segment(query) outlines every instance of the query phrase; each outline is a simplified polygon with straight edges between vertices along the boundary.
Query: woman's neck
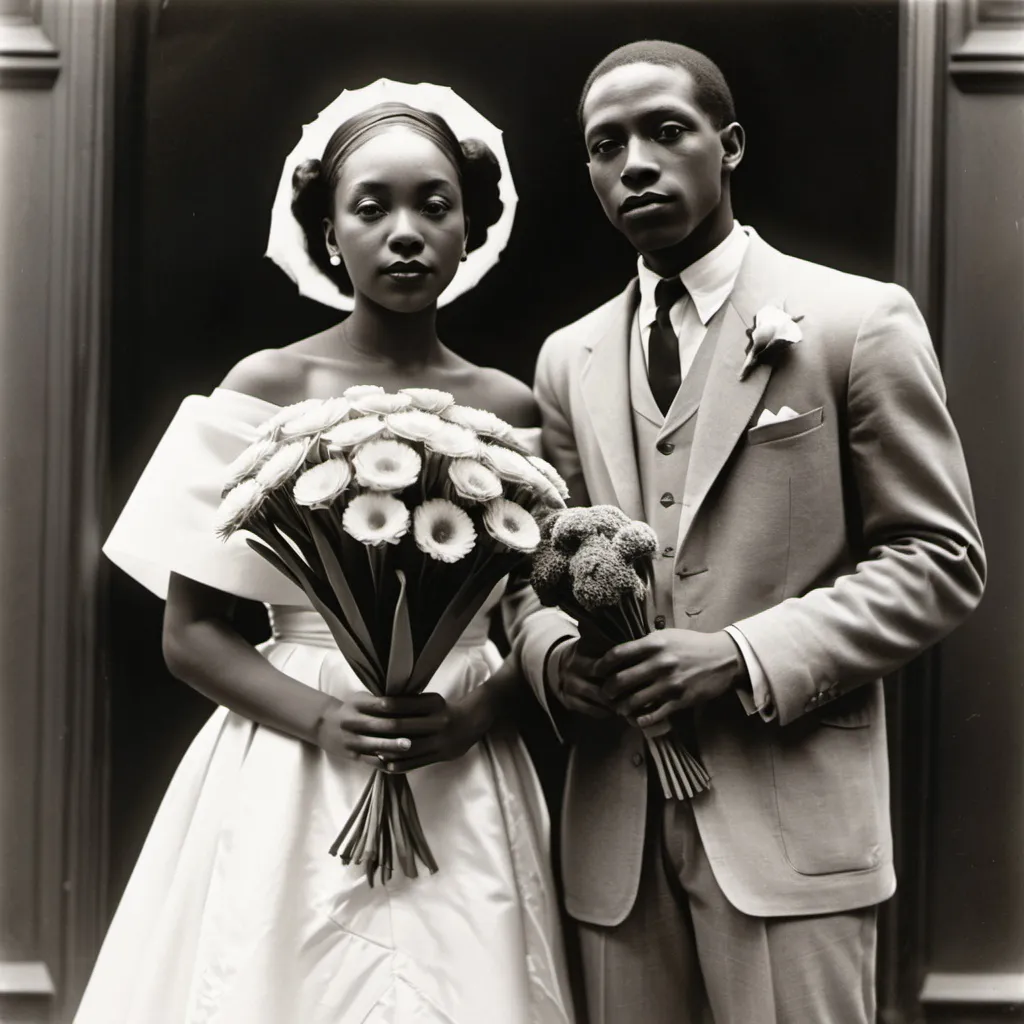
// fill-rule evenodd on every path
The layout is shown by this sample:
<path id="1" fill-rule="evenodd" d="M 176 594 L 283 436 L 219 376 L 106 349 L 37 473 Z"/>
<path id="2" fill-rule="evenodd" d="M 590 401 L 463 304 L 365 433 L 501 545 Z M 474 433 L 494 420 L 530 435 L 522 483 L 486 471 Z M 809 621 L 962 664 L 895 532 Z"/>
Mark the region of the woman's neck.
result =
<path id="1" fill-rule="evenodd" d="M 415 313 L 400 313 L 392 311 L 357 295 L 353 312 L 342 324 L 338 334 L 338 341 L 346 353 L 372 361 L 403 367 L 419 367 L 435 362 L 441 355 L 442 347 L 436 331 L 436 304 Z"/>

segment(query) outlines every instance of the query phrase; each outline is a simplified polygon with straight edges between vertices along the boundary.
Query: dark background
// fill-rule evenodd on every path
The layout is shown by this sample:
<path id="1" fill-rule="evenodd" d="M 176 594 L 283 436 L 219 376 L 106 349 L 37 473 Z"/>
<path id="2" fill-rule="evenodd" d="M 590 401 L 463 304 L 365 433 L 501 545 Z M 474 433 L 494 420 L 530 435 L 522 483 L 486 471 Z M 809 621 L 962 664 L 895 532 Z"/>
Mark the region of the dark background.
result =
<path id="1" fill-rule="evenodd" d="M 262 347 L 282 345 L 331 324 L 337 314 L 297 295 L 289 279 L 262 257 L 279 171 L 301 128 L 340 91 L 382 77 L 450 85 L 503 130 L 520 199 L 514 234 L 501 262 L 475 290 L 441 313 L 441 336 L 460 353 L 529 380 L 542 338 L 623 288 L 636 257 L 607 223 L 590 189 L 575 114 L 578 91 L 591 67 L 611 48 L 644 37 L 675 39 L 705 51 L 721 65 L 733 89 L 749 149 L 732 187 L 737 217 L 792 254 L 886 280 L 892 278 L 896 189 L 897 15 L 895 3 L 564 2 L 477 0 L 462 2 L 328 0 L 135 0 L 118 9 L 114 283 L 107 525 L 108 529 L 183 396 L 210 391 L 239 357 Z M 109 570 L 108 670 L 111 701 L 111 912 L 118 899 L 171 774 L 211 705 L 167 674 L 160 653 L 161 602 L 117 570 Z M 559 764 L 541 724 L 533 722 L 529 735 L 549 782 Z M 249 626 L 258 637 L 262 620 L 253 614 Z"/>

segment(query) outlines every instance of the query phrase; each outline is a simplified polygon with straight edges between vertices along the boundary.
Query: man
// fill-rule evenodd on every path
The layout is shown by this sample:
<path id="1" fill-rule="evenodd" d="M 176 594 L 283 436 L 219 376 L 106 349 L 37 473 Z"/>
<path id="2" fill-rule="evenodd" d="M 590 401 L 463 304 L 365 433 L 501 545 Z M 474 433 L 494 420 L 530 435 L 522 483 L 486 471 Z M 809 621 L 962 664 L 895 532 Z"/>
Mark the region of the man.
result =
<path id="1" fill-rule="evenodd" d="M 973 610 L 983 592 L 985 567 L 964 460 L 925 323 L 906 291 L 785 256 L 733 219 L 729 183 L 743 156 L 744 139 L 723 74 L 706 56 L 676 44 L 647 41 L 617 49 L 598 65 L 584 87 L 579 110 L 592 184 L 607 217 L 639 252 L 638 275 L 623 293 L 546 340 L 535 377 L 547 451 L 580 503 L 612 503 L 653 525 L 660 542 L 650 603 L 654 633 L 591 662 L 577 652 L 572 630 L 551 610 L 530 617 L 517 641 L 525 666 L 572 746 L 563 808 L 562 861 L 567 910 L 579 922 L 590 1024 L 714 1020 L 722 1024 L 864 1024 L 874 1020 L 875 907 L 894 892 L 882 679 L 947 634 Z M 671 721 L 696 748 L 713 781 L 691 801 L 666 800 L 651 786 L 641 732 L 624 721 L 630 714 L 643 725 Z"/>

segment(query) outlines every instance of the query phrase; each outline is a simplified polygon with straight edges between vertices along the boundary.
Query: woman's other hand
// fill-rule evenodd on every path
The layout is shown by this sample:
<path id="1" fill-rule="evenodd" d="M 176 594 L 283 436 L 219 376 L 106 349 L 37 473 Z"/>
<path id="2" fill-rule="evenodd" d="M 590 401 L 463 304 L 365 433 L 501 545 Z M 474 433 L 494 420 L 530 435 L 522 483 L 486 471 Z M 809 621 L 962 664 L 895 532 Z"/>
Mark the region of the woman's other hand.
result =
<path id="1" fill-rule="evenodd" d="M 330 707 L 323 715 L 317 733 L 317 744 L 328 753 L 362 760 L 378 768 L 405 772 L 431 763 L 458 758 L 484 735 L 494 718 L 488 712 L 486 695 L 479 689 L 461 700 L 450 702 L 437 693 L 383 697 L 360 695 Z"/>

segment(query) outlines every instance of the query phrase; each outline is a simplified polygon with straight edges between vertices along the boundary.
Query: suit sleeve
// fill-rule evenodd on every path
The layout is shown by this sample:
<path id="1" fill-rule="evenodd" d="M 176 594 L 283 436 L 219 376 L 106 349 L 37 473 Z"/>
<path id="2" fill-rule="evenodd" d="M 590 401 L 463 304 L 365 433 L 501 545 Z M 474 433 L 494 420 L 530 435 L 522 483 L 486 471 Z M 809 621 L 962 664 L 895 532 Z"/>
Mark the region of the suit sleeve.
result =
<path id="1" fill-rule="evenodd" d="M 569 368 L 566 360 L 559 358 L 558 334 L 548 337 L 539 354 L 535 378 L 534 391 L 541 412 L 542 430 L 542 445 L 545 457 L 552 463 L 566 482 L 570 492 L 570 504 L 581 506 L 591 505 L 585 486 L 581 462 L 568 405 L 569 383 Z"/>
<path id="2" fill-rule="evenodd" d="M 574 620 L 559 609 L 542 605 L 525 573 L 510 579 L 502 606 L 504 626 L 513 651 L 529 684 L 561 737 L 560 711 L 549 698 L 559 662 L 558 649 L 579 634 Z M 542 444 L 544 453 L 567 482 L 575 500 L 582 481 L 579 457 L 573 444 L 570 420 L 562 411 L 557 395 L 557 381 L 553 381 L 550 355 L 552 338 L 547 340 L 538 359 L 535 388 L 542 415 Z"/>
<path id="3" fill-rule="evenodd" d="M 892 672 L 952 631 L 975 608 L 983 593 L 986 565 L 961 444 L 945 404 L 944 386 L 926 326 L 909 293 L 896 285 L 887 285 L 881 302 L 861 322 L 850 359 L 847 402 L 847 434 L 854 492 L 846 498 L 859 504 L 864 556 L 849 575 L 736 623 L 765 672 L 782 726 L 855 687 Z"/>
<path id="4" fill-rule="evenodd" d="M 551 695 L 552 685 L 556 682 L 560 659 L 557 652 L 568 641 L 575 638 L 578 632 L 574 621 L 559 609 L 542 605 L 531 585 L 527 571 L 510 577 L 502 604 L 503 624 L 515 658 L 537 699 L 547 714 L 559 738 L 563 738 L 564 711 Z"/>

